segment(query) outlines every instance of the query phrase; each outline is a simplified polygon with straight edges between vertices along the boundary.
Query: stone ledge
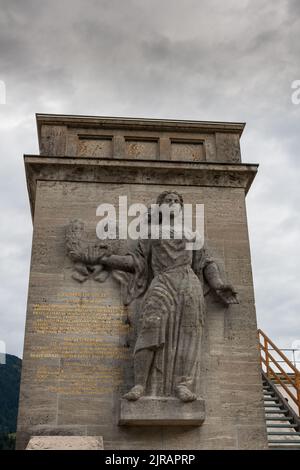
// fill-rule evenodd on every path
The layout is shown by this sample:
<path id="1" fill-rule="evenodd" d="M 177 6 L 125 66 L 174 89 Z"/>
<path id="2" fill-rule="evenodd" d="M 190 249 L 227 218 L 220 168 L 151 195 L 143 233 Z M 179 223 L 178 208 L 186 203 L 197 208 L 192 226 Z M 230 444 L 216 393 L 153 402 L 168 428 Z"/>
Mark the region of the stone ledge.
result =
<path id="1" fill-rule="evenodd" d="M 106 129 L 115 129 L 142 130 L 163 132 L 167 130 L 174 132 L 204 132 L 208 133 L 221 132 L 236 133 L 241 135 L 245 127 L 245 123 L 241 122 L 198 121 L 192 120 L 159 119 L 147 118 L 94 116 L 76 115 L 51 114 L 37 113 L 36 116 L 39 140 L 40 138 L 42 125 L 55 125 L 79 128 Z"/>
<path id="2" fill-rule="evenodd" d="M 125 399 L 120 399 L 120 410 L 119 425 L 136 426 L 184 426 L 199 426 L 205 421 L 205 401 L 202 399 L 198 399 L 192 402 L 185 403 L 173 397 L 143 397 L 136 401 L 129 401 Z"/>
<path id="3" fill-rule="evenodd" d="M 72 182 L 122 184 L 156 184 L 167 185 L 175 187 L 183 186 L 242 188 L 247 193 L 257 172 L 258 165 L 237 163 L 205 162 L 139 160 L 115 158 L 97 158 L 57 156 L 55 157 L 35 155 L 24 155 L 26 175 L 31 211 L 33 218 L 35 204 L 37 181 Z"/>
<path id="4" fill-rule="evenodd" d="M 101 436 L 32 436 L 25 450 L 103 450 L 103 440 Z"/>

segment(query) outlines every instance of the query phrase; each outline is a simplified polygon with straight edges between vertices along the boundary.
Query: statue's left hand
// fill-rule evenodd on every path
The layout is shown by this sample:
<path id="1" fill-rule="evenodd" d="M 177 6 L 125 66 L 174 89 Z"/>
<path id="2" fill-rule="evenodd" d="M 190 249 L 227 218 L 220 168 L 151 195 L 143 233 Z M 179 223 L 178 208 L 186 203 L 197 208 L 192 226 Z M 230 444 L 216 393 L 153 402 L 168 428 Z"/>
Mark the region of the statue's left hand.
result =
<path id="1" fill-rule="evenodd" d="M 218 288 L 216 290 L 216 294 L 218 295 L 225 305 L 229 306 L 231 304 L 238 304 L 239 302 L 237 297 L 237 293 L 232 286 L 227 284 L 223 284 Z"/>

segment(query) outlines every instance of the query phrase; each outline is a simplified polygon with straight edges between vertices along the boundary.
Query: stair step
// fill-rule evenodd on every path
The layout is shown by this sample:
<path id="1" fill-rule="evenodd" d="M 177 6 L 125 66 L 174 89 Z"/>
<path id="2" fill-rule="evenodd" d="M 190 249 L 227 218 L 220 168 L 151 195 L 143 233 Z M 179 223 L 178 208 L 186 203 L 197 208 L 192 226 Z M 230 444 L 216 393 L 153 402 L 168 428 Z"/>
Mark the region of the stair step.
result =
<path id="1" fill-rule="evenodd" d="M 292 418 L 287 416 L 282 417 L 282 416 L 278 417 L 266 417 L 266 420 L 269 421 L 292 421 Z"/>
<path id="2" fill-rule="evenodd" d="M 269 440 L 268 443 L 271 444 L 278 444 L 282 445 L 286 444 L 288 445 L 292 444 L 296 444 L 300 445 L 300 440 L 289 440 L 285 441 L 281 440 Z"/>
<path id="3" fill-rule="evenodd" d="M 287 445 L 283 447 L 281 447 L 277 445 L 272 445 L 272 444 L 270 445 L 269 443 L 269 447 L 270 449 L 279 450 L 300 450 L 300 446 L 296 445 L 287 446 L 289 445 Z"/>
<path id="4" fill-rule="evenodd" d="M 268 402 L 270 401 L 274 402 L 279 403 L 279 399 L 275 398 L 276 397 L 272 398 L 274 397 L 268 398 L 270 397 L 264 397 L 264 402 Z"/>
<path id="5" fill-rule="evenodd" d="M 269 410 L 265 410 L 265 414 L 284 414 L 288 413 L 288 411 L 279 409 L 267 409 Z"/>
<path id="6" fill-rule="evenodd" d="M 264 407 L 267 408 L 275 408 L 273 409 L 277 408 L 275 409 L 279 408 L 283 409 L 283 405 L 279 403 L 277 404 L 278 403 L 272 404 L 274 403 L 267 403 L 269 404 L 265 404 Z"/>
<path id="7" fill-rule="evenodd" d="M 276 406 L 276 404 L 274 405 L 267 405 L 264 407 L 265 411 L 265 412 L 269 412 L 270 409 L 272 411 L 275 410 L 283 411 L 288 412 L 285 409 L 279 406 Z"/>
<path id="8" fill-rule="evenodd" d="M 275 432 L 268 432 L 268 435 L 274 435 L 291 436 L 296 436 L 294 437 L 300 436 L 300 432 L 288 432 L 282 431 L 284 432 L 277 431 Z M 300 444 L 300 441 L 299 442 Z"/>
<path id="9" fill-rule="evenodd" d="M 295 425 L 289 424 L 267 424 L 267 428 L 290 428 L 295 429 L 294 426 Z"/>

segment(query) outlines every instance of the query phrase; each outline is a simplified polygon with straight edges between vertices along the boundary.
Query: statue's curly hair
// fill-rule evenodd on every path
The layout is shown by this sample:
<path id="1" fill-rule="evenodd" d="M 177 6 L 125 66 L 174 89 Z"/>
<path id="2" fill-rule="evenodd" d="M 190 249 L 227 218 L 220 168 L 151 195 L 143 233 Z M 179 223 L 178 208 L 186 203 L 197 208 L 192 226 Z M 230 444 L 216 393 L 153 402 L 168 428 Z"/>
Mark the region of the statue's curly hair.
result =
<path id="1" fill-rule="evenodd" d="M 173 190 L 169 190 L 161 193 L 157 198 L 156 203 L 159 205 L 163 204 L 163 202 L 166 196 L 170 194 L 176 194 L 179 198 L 180 204 L 183 208 L 183 199 L 182 195 L 177 192 L 178 191 Z"/>

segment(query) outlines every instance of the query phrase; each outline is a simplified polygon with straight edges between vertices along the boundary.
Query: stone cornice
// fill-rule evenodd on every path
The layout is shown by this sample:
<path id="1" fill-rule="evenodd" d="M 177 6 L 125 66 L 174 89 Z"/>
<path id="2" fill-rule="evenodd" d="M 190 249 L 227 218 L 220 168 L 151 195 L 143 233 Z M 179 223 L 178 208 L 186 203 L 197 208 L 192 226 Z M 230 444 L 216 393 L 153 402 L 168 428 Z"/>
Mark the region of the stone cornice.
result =
<path id="1" fill-rule="evenodd" d="M 36 114 L 37 127 L 39 140 L 41 136 L 41 125 L 56 125 L 80 128 L 114 129 L 119 129 L 153 131 L 162 132 L 166 131 L 173 132 L 202 133 L 213 133 L 217 132 L 226 133 L 234 133 L 241 136 L 246 123 L 204 121 L 182 120 L 154 119 L 119 117 L 109 117 L 66 115 L 44 114 Z"/>
<path id="2" fill-rule="evenodd" d="M 153 184 L 179 186 L 202 186 L 243 188 L 246 194 L 256 174 L 258 166 L 257 164 L 235 164 L 200 162 L 163 161 L 118 159 L 106 159 L 67 157 L 48 157 L 37 155 L 25 155 L 24 158 L 28 190 L 32 215 L 34 212 L 34 206 L 37 180 L 45 181 L 94 182 L 127 184 Z"/>

